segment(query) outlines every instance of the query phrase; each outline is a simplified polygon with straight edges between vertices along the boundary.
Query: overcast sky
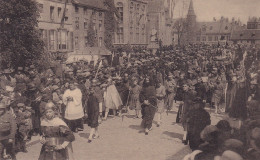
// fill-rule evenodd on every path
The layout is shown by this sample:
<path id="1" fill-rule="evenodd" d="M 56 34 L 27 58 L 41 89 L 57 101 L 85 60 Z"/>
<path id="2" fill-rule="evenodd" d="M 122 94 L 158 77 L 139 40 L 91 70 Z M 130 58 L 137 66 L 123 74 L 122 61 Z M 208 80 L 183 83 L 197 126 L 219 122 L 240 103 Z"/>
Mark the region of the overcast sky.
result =
<path id="1" fill-rule="evenodd" d="M 239 18 L 244 23 L 248 22 L 247 21 L 249 16 L 253 16 L 260 17 L 260 0 L 193 0 L 194 8 L 195 12 L 197 16 L 197 21 L 211 21 L 215 16 L 218 20 L 221 16 L 228 17 L 231 21 L 232 17 Z M 178 0 L 177 6 L 176 7 L 174 11 L 174 18 L 176 18 L 182 15 L 186 16 L 190 0 Z M 183 7 L 183 1 L 185 1 L 184 5 L 185 11 L 183 12 L 182 13 Z"/>

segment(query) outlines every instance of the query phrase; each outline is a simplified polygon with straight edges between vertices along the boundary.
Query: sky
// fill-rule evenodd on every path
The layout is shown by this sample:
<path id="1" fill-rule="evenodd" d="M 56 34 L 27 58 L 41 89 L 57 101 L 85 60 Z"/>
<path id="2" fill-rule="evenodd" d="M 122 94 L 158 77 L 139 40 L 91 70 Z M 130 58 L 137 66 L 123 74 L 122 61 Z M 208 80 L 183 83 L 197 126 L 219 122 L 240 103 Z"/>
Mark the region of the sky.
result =
<path id="1" fill-rule="evenodd" d="M 195 13 L 197 16 L 197 21 L 212 21 L 214 16 L 216 19 L 220 19 L 221 16 L 227 17 L 231 20 L 233 16 L 237 19 L 239 18 L 242 23 L 246 24 L 247 21 L 249 17 L 253 17 L 254 16 L 259 18 L 260 16 L 260 0 L 193 0 L 194 7 Z M 190 0 L 177 0 L 177 4 L 174 10 L 174 18 L 177 18 L 183 15 L 185 18 L 189 6 Z M 185 2 L 184 5 L 184 13 L 183 10 L 183 1 Z"/>

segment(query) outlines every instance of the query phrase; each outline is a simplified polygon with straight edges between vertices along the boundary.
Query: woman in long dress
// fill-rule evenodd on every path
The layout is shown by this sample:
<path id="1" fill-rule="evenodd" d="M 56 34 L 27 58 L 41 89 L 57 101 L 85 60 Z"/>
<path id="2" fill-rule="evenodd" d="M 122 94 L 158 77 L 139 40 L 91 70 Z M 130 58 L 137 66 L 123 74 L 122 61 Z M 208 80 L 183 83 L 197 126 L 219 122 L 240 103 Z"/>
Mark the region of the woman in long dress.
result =
<path id="1" fill-rule="evenodd" d="M 43 145 L 40 153 L 39 160 L 74 160 L 73 155 L 72 145 L 71 142 L 75 140 L 73 133 L 66 124 L 66 123 L 55 115 L 55 105 L 51 102 L 46 104 L 44 111 L 44 116 L 41 122 L 41 136 L 40 140 Z"/>
<path id="2" fill-rule="evenodd" d="M 143 86 L 143 88 L 140 94 L 140 102 L 142 103 L 141 107 L 142 107 L 141 113 L 142 111 L 142 126 L 145 130 L 145 135 L 148 135 L 148 133 L 152 128 L 152 124 L 156 110 L 157 110 L 156 95 L 156 91 L 155 86 L 154 86 L 151 84 L 149 79 L 147 78 L 144 83 Z"/>
<path id="3" fill-rule="evenodd" d="M 104 101 L 106 109 L 105 114 L 104 120 L 106 120 L 108 115 L 109 109 L 112 109 L 113 111 L 114 117 L 116 114 L 116 110 L 118 110 L 120 106 L 124 105 L 123 104 L 119 94 L 114 84 L 114 83 L 110 77 L 108 80 L 108 84 L 105 92 L 104 93 Z"/>

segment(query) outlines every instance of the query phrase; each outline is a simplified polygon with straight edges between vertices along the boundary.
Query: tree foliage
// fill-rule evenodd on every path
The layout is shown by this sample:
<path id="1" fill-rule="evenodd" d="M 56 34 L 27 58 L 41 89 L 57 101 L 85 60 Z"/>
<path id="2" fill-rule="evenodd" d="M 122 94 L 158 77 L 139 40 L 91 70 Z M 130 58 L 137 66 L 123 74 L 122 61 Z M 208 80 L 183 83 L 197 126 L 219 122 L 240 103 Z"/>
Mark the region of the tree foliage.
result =
<path id="1" fill-rule="evenodd" d="M 10 67 L 15 68 L 19 66 L 27 66 L 33 63 L 37 63 L 37 62 L 41 57 L 44 52 L 44 44 L 40 37 L 39 30 L 37 30 L 38 21 L 37 20 L 39 16 L 38 8 L 37 3 L 33 0 L 0 0 L 0 59 L 2 67 Z"/>
<path id="2" fill-rule="evenodd" d="M 104 26 L 105 30 L 104 37 L 104 41 L 105 47 L 112 51 L 113 48 L 113 38 L 115 30 L 117 26 L 116 16 L 117 17 L 119 17 L 119 14 L 114 4 L 114 0 L 104 0 L 105 6 L 107 7 L 107 11 L 105 12 L 104 19 Z"/>

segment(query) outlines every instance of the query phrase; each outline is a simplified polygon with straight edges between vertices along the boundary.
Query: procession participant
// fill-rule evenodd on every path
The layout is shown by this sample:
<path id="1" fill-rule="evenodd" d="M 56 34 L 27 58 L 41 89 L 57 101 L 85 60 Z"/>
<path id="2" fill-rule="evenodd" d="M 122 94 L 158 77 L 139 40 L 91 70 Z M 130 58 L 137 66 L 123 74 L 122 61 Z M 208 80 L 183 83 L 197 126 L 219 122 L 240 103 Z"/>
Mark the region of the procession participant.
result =
<path id="1" fill-rule="evenodd" d="M 135 78 L 133 80 L 133 85 L 130 89 L 130 93 L 129 100 L 130 98 L 129 105 L 131 110 L 131 108 L 135 109 L 136 113 L 136 118 L 139 118 L 140 117 L 140 113 L 141 107 L 139 96 L 140 98 L 140 93 L 142 89 L 142 87 L 138 85 L 138 80 L 139 79 Z"/>
<path id="2" fill-rule="evenodd" d="M 181 114 L 182 112 L 181 116 L 181 120 L 184 130 L 183 143 L 186 144 L 187 144 L 187 125 L 186 120 L 188 117 L 187 118 L 187 113 L 188 113 L 193 103 L 194 97 L 195 99 L 195 94 L 193 90 L 191 90 L 191 87 L 188 81 L 186 81 L 183 86 L 183 92 L 184 90 L 183 97 L 183 105 L 181 109 L 182 109 Z"/>
<path id="3" fill-rule="evenodd" d="M 84 113 L 82 103 L 82 94 L 80 90 L 81 89 L 76 88 L 76 86 L 75 82 L 71 81 L 69 85 L 69 89 L 66 90 L 63 95 L 62 100 L 63 98 L 63 103 L 66 105 L 65 114 L 64 118 L 70 128 L 73 132 L 78 132 L 79 128 L 83 129 L 83 123 L 82 119 L 84 115 Z"/>
<path id="4" fill-rule="evenodd" d="M 103 103 L 104 97 L 103 98 L 104 93 L 102 89 L 101 90 L 101 86 L 98 85 L 98 81 L 95 79 L 93 79 L 92 82 L 91 86 L 94 91 L 95 94 L 99 104 L 99 121 L 102 121 Z"/>
<path id="5" fill-rule="evenodd" d="M 39 94 L 37 89 L 34 83 L 29 83 L 28 86 L 28 88 L 26 92 L 27 100 L 27 102 L 25 102 L 29 105 L 27 106 L 31 106 L 34 112 L 32 114 L 33 130 L 32 134 L 35 136 L 39 133 L 40 127 L 40 119 L 41 115 L 39 105 L 40 105 L 40 101 L 38 101 L 37 96 Z"/>
<path id="6" fill-rule="evenodd" d="M 123 82 L 121 77 L 115 77 L 117 78 L 116 81 L 115 86 L 116 84 L 116 88 L 119 94 L 122 101 L 122 107 L 121 105 L 119 109 L 120 111 L 119 110 L 120 117 L 122 113 L 121 113 L 123 108 L 129 109 L 128 108 L 128 104 L 127 104 L 129 100 L 129 96 L 128 98 L 129 92 L 129 88 L 128 88 L 126 83 Z"/>
<path id="7" fill-rule="evenodd" d="M 241 120 L 245 120 L 247 118 L 247 114 L 246 103 L 248 98 L 247 95 L 246 89 L 246 85 L 243 78 L 243 80 L 239 80 L 237 83 L 237 87 L 234 96 L 234 98 L 231 104 L 232 104 L 229 112 L 229 116 L 232 118 Z"/>
<path id="8" fill-rule="evenodd" d="M 199 145 L 203 143 L 203 141 L 200 137 L 200 134 L 201 132 L 206 126 L 211 124 L 210 116 L 208 112 L 204 109 L 205 105 L 200 97 L 196 97 L 198 98 L 194 99 L 193 104 L 191 107 L 191 108 L 187 114 L 187 117 L 189 118 L 186 119 L 187 123 L 187 140 L 189 143 L 190 148 L 194 151 L 194 150 L 198 149 Z"/>
<path id="9" fill-rule="evenodd" d="M 116 109 L 117 111 L 121 105 L 122 106 L 123 104 L 119 94 L 114 84 L 114 82 L 113 82 L 111 77 L 109 77 L 107 81 L 107 87 L 105 92 L 104 93 L 104 101 L 106 109 L 105 112 L 105 118 L 104 116 L 103 120 L 106 120 L 108 115 L 109 109 L 112 109 L 113 110 L 113 114 L 115 117 L 116 113 Z"/>
<path id="10" fill-rule="evenodd" d="M 166 97 L 166 104 L 167 110 L 171 110 L 174 102 L 174 98 L 176 94 L 177 85 L 174 79 L 172 74 L 169 74 L 165 84 L 167 96 Z"/>
<path id="11" fill-rule="evenodd" d="M 220 113 L 220 109 L 219 106 L 220 108 L 221 99 L 223 99 L 224 93 L 224 86 L 225 88 L 224 84 L 219 80 L 221 79 L 215 79 L 217 80 L 213 83 L 217 83 L 214 86 L 213 90 L 212 101 L 215 107 L 215 112 L 216 114 Z"/>
<path id="12" fill-rule="evenodd" d="M 90 88 L 90 93 L 89 98 L 87 104 L 88 122 L 88 126 L 92 127 L 91 128 L 90 133 L 88 140 L 88 143 L 91 143 L 94 135 L 94 139 L 97 139 L 99 136 L 98 132 L 98 128 L 99 122 L 98 123 L 99 115 L 99 93 L 96 93 L 93 87 Z"/>
<path id="13" fill-rule="evenodd" d="M 140 93 L 140 102 L 143 104 L 141 105 L 142 111 L 141 109 L 142 115 L 142 122 L 141 126 L 145 129 L 145 135 L 148 135 L 148 133 L 152 128 L 152 124 L 156 110 L 157 110 L 156 95 L 156 90 L 154 85 L 150 82 L 149 78 L 146 78 L 144 82 L 142 90 Z"/>
<path id="14" fill-rule="evenodd" d="M 157 102 L 157 112 L 156 110 L 158 118 L 157 123 L 157 127 L 159 127 L 160 126 L 162 122 L 161 123 L 162 119 L 162 114 L 164 111 L 165 104 L 164 100 L 166 95 L 166 90 L 161 81 L 157 81 L 156 96 L 157 100 L 156 104 Z"/>
<path id="15" fill-rule="evenodd" d="M 74 160 L 72 146 L 71 141 L 72 143 L 75 139 L 73 133 L 69 128 L 64 121 L 59 118 L 55 116 L 55 105 L 51 102 L 46 104 L 44 112 L 44 116 L 41 122 L 41 134 L 40 141 L 43 145 L 38 159 L 41 160 Z"/>
<path id="16" fill-rule="evenodd" d="M 14 147 L 13 145 L 15 140 L 15 136 L 16 130 L 17 129 L 15 120 L 11 113 L 6 109 L 7 107 L 5 103 L 1 102 L 0 103 L 0 159 L 4 158 L 3 155 L 5 149 L 6 151 L 6 153 L 10 155 L 12 158 L 14 160 L 16 159 L 15 154 L 13 148 Z"/>

